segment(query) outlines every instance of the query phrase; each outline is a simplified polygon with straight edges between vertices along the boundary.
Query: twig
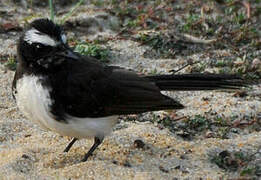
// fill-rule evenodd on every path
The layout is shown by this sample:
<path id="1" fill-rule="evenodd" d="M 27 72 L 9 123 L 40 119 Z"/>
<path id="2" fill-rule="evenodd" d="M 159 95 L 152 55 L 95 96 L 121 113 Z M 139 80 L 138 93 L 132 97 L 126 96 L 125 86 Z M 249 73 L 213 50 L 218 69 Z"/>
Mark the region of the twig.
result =
<path id="1" fill-rule="evenodd" d="M 178 121 L 186 118 L 186 116 L 182 116 L 182 117 L 171 120 L 173 121 Z"/>
<path id="2" fill-rule="evenodd" d="M 168 72 L 172 72 L 174 74 L 182 70 L 187 67 L 187 66 L 192 65 L 199 63 L 200 62 L 190 62 L 188 63 L 177 70 L 171 70 Z"/>
<path id="3" fill-rule="evenodd" d="M 213 43 L 217 41 L 217 39 L 213 39 L 207 40 L 197 38 L 199 37 L 195 37 L 193 36 L 188 34 L 184 34 L 183 36 L 192 42 L 195 43 L 209 44 Z"/>
<path id="4" fill-rule="evenodd" d="M 240 2 L 245 6 L 247 14 L 247 18 L 250 19 L 251 15 L 251 10 L 250 3 L 246 1 L 242 1 L 244 2 Z"/>

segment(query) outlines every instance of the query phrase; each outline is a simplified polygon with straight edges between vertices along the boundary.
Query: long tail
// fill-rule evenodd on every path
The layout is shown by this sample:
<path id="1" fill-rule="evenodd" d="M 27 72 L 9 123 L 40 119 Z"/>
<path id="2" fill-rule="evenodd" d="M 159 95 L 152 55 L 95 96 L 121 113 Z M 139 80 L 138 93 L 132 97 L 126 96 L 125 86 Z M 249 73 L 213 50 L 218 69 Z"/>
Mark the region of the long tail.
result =
<path id="1" fill-rule="evenodd" d="M 183 90 L 181 91 L 188 90 L 208 90 L 229 89 L 238 89 L 243 86 L 246 86 L 246 83 L 239 77 L 235 75 L 219 74 L 184 74 L 180 75 L 166 75 L 148 76 L 144 77 L 151 81 L 155 82 L 158 87 L 162 90 Z"/>

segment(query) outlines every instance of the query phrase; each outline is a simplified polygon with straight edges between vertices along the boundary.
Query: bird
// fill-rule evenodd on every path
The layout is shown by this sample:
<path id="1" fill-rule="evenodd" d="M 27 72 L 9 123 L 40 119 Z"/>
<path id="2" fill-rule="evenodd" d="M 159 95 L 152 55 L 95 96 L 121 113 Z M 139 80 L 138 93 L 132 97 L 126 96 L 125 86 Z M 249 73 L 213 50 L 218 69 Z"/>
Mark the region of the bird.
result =
<path id="1" fill-rule="evenodd" d="M 12 92 L 20 111 L 24 114 L 26 118 L 37 124 L 42 128 L 48 131 L 53 131 L 63 136 L 68 136 L 72 138 L 71 142 L 66 146 L 64 152 L 68 152 L 73 145 L 78 139 L 89 138 L 94 138 L 94 142 L 90 149 L 83 157 L 82 162 L 86 161 L 103 141 L 105 136 L 109 135 L 117 121 L 119 115 L 137 114 L 152 111 L 175 109 L 183 109 L 184 107 L 180 102 L 162 93 L 161 91 L 213 90 L 224 89 L 237 89 L 244 85 L 241 77 L 235 75 L 221 74 L 206 74 L 202 73 L 186 74 L 144 75 L 125 68 L 111 65 L 107 65 L 90 56 L 84 56 L 75 52 L 69 47 L 63 27 L 46 18 L 41 18 L 33 21 L 26 27 L 18 40 L 17 47 L 17 66 L 12 85 Z"/>

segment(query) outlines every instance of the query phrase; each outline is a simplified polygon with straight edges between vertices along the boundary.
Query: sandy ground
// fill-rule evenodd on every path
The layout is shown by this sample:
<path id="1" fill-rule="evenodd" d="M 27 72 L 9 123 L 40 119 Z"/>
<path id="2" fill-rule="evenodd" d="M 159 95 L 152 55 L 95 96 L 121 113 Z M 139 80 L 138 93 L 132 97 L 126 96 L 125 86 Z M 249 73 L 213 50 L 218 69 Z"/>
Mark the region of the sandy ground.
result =
<path id="1" fill-rule="evenodd" d="M 261 138 L 261 132 L 255 132 L 224 140 L 215 138 L 201 139 L 193 141 L 186 141 L 165 129 L 162 130 L 150 122 L 127 122 L 121 121 L 117 129 L 109 136 L 88 161 L 84 163 L 79 163 L 84 154 L 92 144 L 92 140 L 82 140 L 76 143 L 69 153 L 62 152 L 70 138 L 62 137 L 52 132 L 46 132 L 42 130 L 36 125 L 32 124 L 20 114 L 11 95 L 11 84 L 14 73 L 1 66 L 0 76 L 1 92 L 1 99 L 0 110 L 1 114 L 0 123 L 0 179 L 84 179 L 88 178 L 101 179 L 107 178 L 118 179 L 126 179 L 130 178 L 141 179 L 169 179 L 174 177 L 183 178 L 187 177 L 216 179 L 233 175 L 232 173 L 227 173 L 210 162 L 209 157 L 209 153 L 214 152 L 221 152 L 222 149 L 237 150 L 260 150 Z M 245 100 L 231 97 L 231 93 L 204 93 L 196 92 L 194 94 L 187 92 L 179 97 L 188 108 L 177 113 L 184 115 L 193 113 L 196 114 L 202 113 L 210 108 L 221 109 L 216 112 L 223 111 L 229 115 L 232 111 L 237 114 L 253 113 L 258 111 L 260 106 L 260 102 L 256 100 Z M 141 139 L 145 144 L 145 148 L 139 149 L 134 146 L 134 140 Z M 211 105 L 203 105 L 201 98 L 207 96 L 212 97 Z M 224 108 L 224 103 L 231 108 Z"/>
<path id="2" fill-rule="evenodd" d="M 186 140 L 166 128 L 159 127 L 157 123 L 151 122 L 152 114 L 145 114 L 139 117 L 147 120 L 143 122 L 139 120 L 127 121 L 121 118 L 111 135 L 106 138 L 103 143 L 94 153 L 86 163 L 79 162 L 91 146 L 93 141 L 84 139 L 77 142 L 68 154 L 62 152 L 69 141 L 70 137 L 63 137 L 51 132 L 46 132 L 26 119 L 19 111 L 11 94 L 11 85 L 14 72 L 7 69 L 2 63 L 0 67 L 0 150 L 0 180 L 11 179 L 84 179 L 233 179 L 241 177 L 238 171 L 228 171 L 219 167 L 210 160 L 212 154 L 217 154 L 225 150 L 232 152 L 237 151 L 250 152 L 258 155 L 253 161 L 261 163 L 261 130 L 243 130 L 238 134 L 234 134 L 227 139 L 215 138 L 196 138 L 192 140 Z M 255 85 L 247 97 L 233 97 L 234 93 L 220 92 L 172 92 L 167 94 L 179 100 L 188 108 L 175 112 L 177 117 L 188 116 L 188 117 L 212 111 L 225 117 L 237 116 L 238 119 L 246 117 L 260 121 L 258 113 L 261 113 L 260 91 L 261 85 Z M 165 73 L 179 65 L 182 59 L 159 59 L 153 60 L 143 57 L 143 53 L 149 47 L 141 46 L 134 41 L 119 40 L 108 42 L 114 53 L 112 64 L 134 69 L 139 72 L 148 72 L 156 68 L 157 72 Z M 5 34 L 0 37 L 2 55 L 15 54 L 15 42 L 17 33 L 9 34 L 11 41 Z M 144 146 L 140 148 L 134 145 L 137 140 L 144 142 Z M 102 32 L 103 36 L 109 33 L 113 35 L 113 31 Z M 164 112 L 156 112 L 158 116 Z M 8 47 L 2 45 L 5 41 Z M 201 54 L 197 56 L 192 58 L 199 58 Z M 203 100 L 209 98 L 208 102 Z M 247 176 L 243 178 L 252 178 Z"/>

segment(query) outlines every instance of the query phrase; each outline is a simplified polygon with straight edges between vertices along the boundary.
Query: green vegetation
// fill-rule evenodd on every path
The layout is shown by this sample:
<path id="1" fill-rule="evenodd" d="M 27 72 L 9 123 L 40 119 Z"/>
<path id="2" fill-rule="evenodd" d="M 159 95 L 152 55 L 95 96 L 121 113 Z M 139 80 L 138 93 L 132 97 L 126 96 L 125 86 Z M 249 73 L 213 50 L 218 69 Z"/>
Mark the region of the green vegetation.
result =
<path id="1" fill-rule="evenodd" d="M 66 20 L 70 17 L 85 0 L 79 0 L 78 3 L 77 3 L 71 8 L 69 12 L 64 15 L 58 22 L 60 24 L 64 24 Z M 49 0 L 48 2 L 49 2 L 50 15 L 50 19 L 53 21 L 55 21 L 55 15 L 53 3 L 53 0 Z"/>
<path id="2" fill-rule="evenodd" d="M 196 130 L 197 131 L 201 131 L 205 129 L 209 126 L 209 120 L 208 120 L 204 117 L 200 115 L 196 115 L 196 116 L 192 118 L 187 120 L 187 122 L 186 122 L 189 128 L 192 129 Z"/>
<path id="3" fill-rule="evenodd" d="M 193 27 L 194 26 L 196 25 L 200 18 L 199 15 L 195 14 L 191 14 L 185 19 L 185 23 L 182 27 L 181 25 L 181 31 L 188 33 L 192 31 Z"/>
<path id="4" fill-rule="evenodd" d="M 74 51 L 86 56 L 90 56 L 95 58 L 101 61 L 102 62 L 109 62 L 110 52 L 111 51 L 107 48 L 104 48 L 96 44 L 86 42 L 82 42 L 80 43 L 76 43 L 78 44 L 74 47 Z"/>
<path id="5" fill-rule="evenodd" d="M 227 171 L 238 171 L 240 172 L 240 176 L 259 176 L 261 175 L 261 171 L 260 164 L 258 164 L 258 159 L 256 162 L 254 156 L 256 153 L 257 152 L 253 152 L 233 151 L 229 151 L 225 150 L 221 152 L 213 155 L 213 153 L 209 154 L 210 160 L 211 162 L 215 164 L 219 167 Z"/>
<path id="6" fill-rule="evenodd" d="M 49 0 L 50 16 L 50 18 L 53 22 L 54 20 L 54 12 L 53 1 L 51 0 Z"/>
<path id="7" fill-rule="evenodd" d="M 153 54 L 154 57 L 161 58 L 173 58 L 178 50 L 178 52 L 184 47 L 182 43 L 179 43 L 177 39 L 173 38 L 170 37 L 165 34 L 161 33 L 155 33 L 151 32 L 153 33 L 141 33 L 137 36 L 135 40 L 139 42 L 144 45 L 150 46 L 152 48 L 152 52 L 151 50 L 146 51 L 144 55 L 146 56 L 144 57 L 152 57 Z"/>
<path id="8" fill-rule="evenodd" d="M 5 67 L 13 71 L 16 69 L 16 64 L 17 66 L 16 61 L 16 60 L 14 56 L 9 56 L 6 63 L 5 62 Z"/>
<path id="9" fill-rule="evenodd" d="M 240 74 L 248 79 L 261 79 L 261 74 L 260 70 L 253 69 L 252 63 L 253 59 L 258 58 L 259 54 L 252 53 L 260 49 L 260 36 L 258 24 L 247 16 L 247 9 L 243 4 L 238 1 L 232 0 L 227 0 L 219 2 L 222 7 L 223 14 L 213 1 L 189 1 L 184 4 L 175 2 L 170 0 L 145 1 L 99 0 L 91 0 L 90 3 L 119 18 L 121 22 L 121 32 L 123 32 L 125 37 L 131 38 L 134 34 L 135 40 L 144 45 L 150 46 L 152 48 L 145 51 L 144 56 L 148 58 L 174 58 L 180 55 L 188 56 L 197 53 L 205 52 L 213 50 L 228 50 L 232 55 L 228 56 L 226 55 L 217 57 L 209 56 L 214 60 L 208 61 L 201 61 L 191 67 L 191 72 L 203 72 L 207 69 L 212 68 L 213 72 L 220 73 Z M 216 39 L 216 41 L 210 44 L 198 44 L 181 39 L 175 38 L 179 33 L 192 35 L 200 39 Z M 63 24 L 75 12 L 77 8 L 83 4 L 84 0 L 75 0 L 76 3 L 67 14 L 63 16 L 59 22 Z M 261 0 L 251 1 L 251 18 L 260 17 L 260 7 L 256 6 Z M 51 4 L 53 1 L 49 0 L 51 19 L 53 12 Z M 142 30 L 148 30 L 151 32 L 145 33 L 139 32 Z M 235 62 L 241 59 L 242 63 L 237 65 Z M 212 13 L 217 13 L 217 16 L 213 16 Z M 176 17 L 180 17 L 177 22 Z M 198 7 L 201 7 L 200 12 Z"/>
<path id="10" fill-rule="evenodd" d="M 71 16 L 72 16 L 72 15 L 77 9 L 85 0 L 79 0 L 77 4 L 72 8 L 71 9 L 68 13 L 63 16 L 60 21 L 60 24 L 64 24 L 67 19 Z"/>

